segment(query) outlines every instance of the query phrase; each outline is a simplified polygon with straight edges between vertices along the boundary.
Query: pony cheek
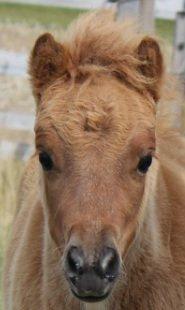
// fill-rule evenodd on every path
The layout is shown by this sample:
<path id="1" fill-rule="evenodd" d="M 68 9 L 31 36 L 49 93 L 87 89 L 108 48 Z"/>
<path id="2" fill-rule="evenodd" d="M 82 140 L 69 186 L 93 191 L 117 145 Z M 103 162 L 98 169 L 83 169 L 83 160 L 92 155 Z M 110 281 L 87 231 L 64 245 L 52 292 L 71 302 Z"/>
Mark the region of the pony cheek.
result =
<path id="1" fill-rule="evenodd" d="M 53 240 L 57 245 L 58 247 L 62 247 L 65 242 L 65 229 L 62 218 L 61 213 L 55 216 L 53 215 L 57 213 L 52 209 L 54 208 L 49 208 L 48 217 L 48 226 L 50 235 Z"/>
<path id="2" fill-rule="evenodd" d="M 131 222 L 126 226 L 122 226 L 124 227 L 122 231 L 121 236 L 118 243 L 118 248 L 122 249 L 121 250 L 121 257 L 124 259 L 129 251 L 136 237 L 137 233 L 137 222 L 136 224 L 134 220 L 133 222 Z"/>

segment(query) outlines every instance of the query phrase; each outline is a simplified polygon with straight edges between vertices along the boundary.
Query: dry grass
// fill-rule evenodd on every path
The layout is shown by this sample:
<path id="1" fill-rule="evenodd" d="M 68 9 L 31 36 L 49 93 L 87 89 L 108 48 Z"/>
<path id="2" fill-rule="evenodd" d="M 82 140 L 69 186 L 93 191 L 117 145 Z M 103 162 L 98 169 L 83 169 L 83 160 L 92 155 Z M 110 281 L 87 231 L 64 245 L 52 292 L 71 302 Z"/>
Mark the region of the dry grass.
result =
<path id="1" fill-rule="evenodd" d="M 0 170 L 0 280 L 2 275 L 2 263 L 5 252 L 8 237 L 11 225 L 15 210 L 16 205 L 16 201 L 17 191 L 21 174 L 23 167 L 23 163 L 12 159 L 8 159 L 1 161 Z M 2 294 L 0 289 L 0 309 L 2 309 Z"/>
<path id="2" fill-rule="evenodd" d="M 60 41 L 62 41 L 62 37 L 64 33 L 64 30 L 62 26 L 52 25 L 42 25 L 38 23 L 31 25 L 25 22 L 17 22 L 13 24 L 11 23 L 13 22 L 8 21 L 2 22 L 1 20 L 0 25 L 0 34 L 1 32 L 0 40 L 0 44 L 1 48 L 14 51 L 14 52 L 29 53 L 33 47 L 34 44 L 39 35 L 40 35 L 46 32 L 50 32 Z"/>
<path id="3" fill-rule="evenodd" d="M 3 75 L 5 76 L 0 76 L 0 111 L 5 111 L 9 110 L 18 112 L 22 112 L 33 113 L 34 115 L 35 109 L 35 104 L 30 85 L 28 77 L 7 76 Z"/>

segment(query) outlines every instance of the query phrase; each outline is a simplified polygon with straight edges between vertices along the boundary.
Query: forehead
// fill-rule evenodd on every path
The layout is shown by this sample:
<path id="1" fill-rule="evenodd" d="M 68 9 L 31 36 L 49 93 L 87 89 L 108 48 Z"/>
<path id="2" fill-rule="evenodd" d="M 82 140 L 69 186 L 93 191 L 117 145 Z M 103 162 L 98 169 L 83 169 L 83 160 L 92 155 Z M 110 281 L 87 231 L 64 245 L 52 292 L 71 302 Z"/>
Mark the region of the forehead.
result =
<path id="1" fill-rule="evenodd" d="M 45 93 L 43 97 L 40 111 L 38 113 L 36 123 L 36 134 L 39 132 L 48 132 L 52 127 L 65 142 L 72 144 L 85 141 L 103 140 L 113 144 L 120 143 L 120 139 L 123 141 L 127 139 L 134 128 L 148 129 L 154 126 L 154 107 L 152 103 L 137 92 L 117 80 L 104 75 L 100 75 L 88 79 L 82 83 L 66 83 L 59 81 L 50 87 Z"/>

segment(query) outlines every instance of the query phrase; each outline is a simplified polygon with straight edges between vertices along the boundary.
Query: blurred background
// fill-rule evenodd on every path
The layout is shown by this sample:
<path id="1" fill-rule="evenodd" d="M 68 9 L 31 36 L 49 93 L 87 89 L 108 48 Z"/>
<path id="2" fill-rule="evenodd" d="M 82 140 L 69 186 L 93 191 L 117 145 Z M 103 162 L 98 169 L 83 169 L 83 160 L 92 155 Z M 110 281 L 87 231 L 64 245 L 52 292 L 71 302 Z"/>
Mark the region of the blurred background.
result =
<path id="1" fill-rule="evenodd" d="M 129 16 L 137 18 L 139 23 L 145 32 L 155 34 L 162 39 L 166 54 L 167 60 L 167 69 L 179 77 L 183 82 L 185 75 L 185 0 L 122 0 L 118 1 L 114 0 L 54 0 L 12 0 L 7 1 L 0 1 L 0 278 L 1 280 L 3 255 L 6 245 L 10 226 L 14 213 L 16 202 L 16 194 L 24 164 L 34 149 L 33 136 L 35 105 L 31 92 L 27 70 L 28 57 L 35 41 L 38 36 L 44 32 L 51 32 L 61 41 L 64 32 L 69 23 L 79 15 L 89 10 L 105 7 L 113 8 L 116 12 L 117 18 L 122 20 Z M 178 117 L 174 117 L 174 126 L 185 128 L 184 121 L 183 111 L 178 111 L 178 107 L 174 106 L 172 109 Z M 2 309 L 2 294 L 0 289 L 0 310 Z M 185 131 L 183 128 L 182 132 L 184 135 Z"/>

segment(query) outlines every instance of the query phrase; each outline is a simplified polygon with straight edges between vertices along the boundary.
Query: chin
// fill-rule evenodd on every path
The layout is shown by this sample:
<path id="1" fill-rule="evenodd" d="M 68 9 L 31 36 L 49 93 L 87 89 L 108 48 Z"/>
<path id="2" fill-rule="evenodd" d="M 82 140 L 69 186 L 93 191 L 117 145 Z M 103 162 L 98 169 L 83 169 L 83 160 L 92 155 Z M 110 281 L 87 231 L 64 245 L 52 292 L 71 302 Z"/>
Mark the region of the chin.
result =
<path id="1" fill-rule="evenodd" d="M 110 293 L 103 294 L 105 295 L 97 296 L 90 296 L 92 295 L 82 296 L 78 295 L 76 292 L 72 291 L 73 295 L 81 301 L 82 301 L 86 303 L 97 303 L 103 301 L 108 298 L 109 294 Z"/>

